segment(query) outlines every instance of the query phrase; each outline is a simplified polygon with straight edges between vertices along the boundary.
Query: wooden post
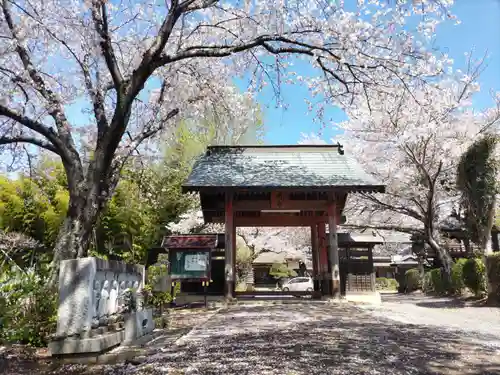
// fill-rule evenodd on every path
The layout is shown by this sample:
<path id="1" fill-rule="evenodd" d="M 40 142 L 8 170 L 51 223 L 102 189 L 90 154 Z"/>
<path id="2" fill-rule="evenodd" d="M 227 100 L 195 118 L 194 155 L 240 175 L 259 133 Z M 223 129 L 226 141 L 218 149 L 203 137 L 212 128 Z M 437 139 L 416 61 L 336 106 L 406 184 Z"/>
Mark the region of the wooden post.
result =
<path id="1" fill-rule="evenodd" d="M 492 246 L 493 252 L 500 252 L 500 236 L 499 232 L 495 231 L 492 231 L 491 235 L 492 237 Z"/>
<path id="2" fill-rule="evenodd" d="M 319 252 L 318 229 L 316 225 L 312 225 L 311 228 L 311 246 L 312 254 L 313 274 L 314 292 L 320 292 L 319 275 Z"/>
<path id="3" fill-rule="evenodd" d="M 351 289 L 352 284 L 351 277 L 351 272 L 352 274 L 351 265 L 351 254 L 350 247 L 348 246 L 346 246 L 346 253 L 347 267 L 346 286 L 346 295 Z"/>
<path id="4" fill-rule="evenodd" d="M 232 249 L 233 253 L 232 257 L 233 265 L 232 263 L 233 277 L 233 281 L 234 279 L 233 286 L 233 295 L 235 295 L 236 288 L 236 284 L 238 280 L 237 278 L 236 265 L 237 242 L 236 233 L 236 226 L 233 220 L 232 233 L 232 241 L 233 241 L 232 245 Z"/>
<path id="5" fill-rule="evenodd" d="M 336 298 L 340 298 L 340 281 L 339 258 L 338 246 L 337 229 L 337 224 L 336 215 L 337 217 L 336 203 L 333 196 L 328 206 L 329 242 L 328 252 L 331 271 L 331 284 L 333 288 L 331 295 Z"/>
<path id="6" fill-rule="evenodd" d="M 370 246 L 369 249 L 368 258 L 370 274 L 371 291 L 374 292 L 376 291 L 376 281 L 374 265 L 373 256 L 373 246 Z"/>
<path id="7" fill-rule="evenodd" d="M 326 232 L 325 223 L 318 223 L 318 230 L 319 252 L 319 266 L 320 280 L 321 290 L 323 295 L 330 295 L 330 285 L 327 277 L 328 273 L 328 256 L 327 249 Z"/>
<path id="8" fill-rule="evenodd" d="M 234 246 L 233 235 L 234 220 L 233 213 L 233 196 L 231 192 L 226 192 L 225 197 L 225 287 L 224 285 L 225 297 L 227 299 L 233 299 L 234 281 L 234 270 L 233 247 Z"/>

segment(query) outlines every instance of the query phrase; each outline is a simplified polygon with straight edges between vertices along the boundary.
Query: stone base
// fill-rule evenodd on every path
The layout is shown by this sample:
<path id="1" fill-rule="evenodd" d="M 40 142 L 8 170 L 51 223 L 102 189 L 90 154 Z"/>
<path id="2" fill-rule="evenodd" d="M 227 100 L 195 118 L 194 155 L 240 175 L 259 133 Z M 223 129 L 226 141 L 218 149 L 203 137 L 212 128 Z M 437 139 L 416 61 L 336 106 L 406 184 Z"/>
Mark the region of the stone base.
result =
<path id="1" fill-rule="evenodd" d="M 374 304 L 378 305 L 381 304 L 381 296 L 379 292 L 346 292 L 345 299 L 346 301 L 356 303 L 363 303 Z"/>
<path id="2" fill-rule="evenodd" d="M 128 344 L 138 338 L 148 334 L 154 330 L 155 326 L 153 318 L 153 309 L 144 309 L 132 313 L 125 316 L 125 321 L 124 325 L 125 329 L 125 335 L 123 343 Z"/>
<path id="3" fill-rule="evenodd" d="M 72 337 L 50 342 L 48 346 L 50 352 L 52 356 L 57 356 L 81 354 L 97 354 L 105 352 L 118 345 L 131 343 L 141 337 L 151 333 L 154 329 L 153 313 L 152 309 L 141 310 L 125 315 L 124 327 L 112 332 L 106 332 L 106 328 L 98 328 L 86 333 L 80 337 Z"/>
<path id="4" fill-rule="evenodd" d="M 125 330 L 115 332 L 107 333 L 95 337 L 87 338 L 67 338 L 62 340 L 50 342 L 48 348 L 52 356 L 56 356 L 74 354 L 84 354 L 82 353 L 96 354 L 101 353 L 118 345 L 124 341 L 125 335 Z"/>

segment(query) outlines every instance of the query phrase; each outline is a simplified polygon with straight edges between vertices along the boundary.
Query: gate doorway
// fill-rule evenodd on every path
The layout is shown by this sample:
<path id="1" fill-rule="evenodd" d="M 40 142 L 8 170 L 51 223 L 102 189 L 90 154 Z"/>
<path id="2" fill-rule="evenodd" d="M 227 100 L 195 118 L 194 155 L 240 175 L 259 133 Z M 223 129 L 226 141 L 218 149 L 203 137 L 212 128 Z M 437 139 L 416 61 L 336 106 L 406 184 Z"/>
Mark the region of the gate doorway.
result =
<path id="1" fill-rule="evenodd" d="M 236 227 L 311 227 L 311 242 L 313 266 L 314 293 L 320 295 L 339 296 L 342 288 L 337 227 L 344 220 L 343 211 L 348 194 L 352 192 L 384 192 L 385 186 L 372 178 L 350 157 L 346 156 L 342 144 L 331 145 L 257 146 L 209 146 L 206 152 L 195 164 L 189 176 L 183 185 L 183 192 L 195 192 L 199 194 L 205 223 L 220 223 L 225 225 L 224 278 L 224 296 L 229 299 L 235 296 L 236 231 Z M 351 284 L 348 259 L 348 270 L 345 278 L 346 292 Z M 326 232 L 327 223 L 330 230 Z"/>

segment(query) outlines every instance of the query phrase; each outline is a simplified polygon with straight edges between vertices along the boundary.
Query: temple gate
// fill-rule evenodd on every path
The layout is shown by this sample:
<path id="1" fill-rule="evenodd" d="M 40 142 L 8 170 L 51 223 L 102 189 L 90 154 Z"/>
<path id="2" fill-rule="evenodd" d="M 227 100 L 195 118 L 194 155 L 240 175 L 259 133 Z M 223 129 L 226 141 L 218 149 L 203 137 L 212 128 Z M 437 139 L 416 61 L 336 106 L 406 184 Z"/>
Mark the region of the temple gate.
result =
<path id="1" fill-rule="evenodd" d="M 235 286 L 236 227 L 310 227 L 313 264 L 313 275 L 315 292 L 331 296 L 340 296 L 340 264 L 337 227 L 344 220 L 343 211 L 348 194 L 352 192 L 384 192 L 385 186 L 366 173 L 352 157 L 345 154 L 342 145 L 330 145 L 260 146 L 209 146 L 205 154 L 199 158 L 183 186 L 183 192 L 199 192 L 205 223 L 225 223 L 225 282 L 224 293 L 227 298 L 233 298 Z M 326 232 L 326 223 L 330 229 Z"/>

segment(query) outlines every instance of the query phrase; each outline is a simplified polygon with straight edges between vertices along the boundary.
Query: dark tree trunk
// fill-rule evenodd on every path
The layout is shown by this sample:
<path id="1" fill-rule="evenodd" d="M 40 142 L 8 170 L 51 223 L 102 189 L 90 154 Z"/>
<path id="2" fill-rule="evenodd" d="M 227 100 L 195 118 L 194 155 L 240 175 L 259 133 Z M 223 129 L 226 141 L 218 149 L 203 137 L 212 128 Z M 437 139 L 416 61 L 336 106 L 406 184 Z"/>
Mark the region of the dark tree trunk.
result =
<path id="1" fill-rule="evenodd" d="M 54 248 L 54 255 L 51 268 L 51 284 L 54 285 L 58 282 L 59 265 L 61 260 L 78 258 L 87 256 L 92 240 L 93 231 L 98 221 L 100 215 L 109 200 L 116 185 L 117 179 L 104 178 L 94 179 L 95 173 L 89 173 L 86 180 L 79 183 L 71 181 L 68 184 L 70 191 L 70 198 L 69 205 L 66 217 L 61 226 Z"/>
<path id="2" fill-rule="evenodd" d="M 441 246 L 439 244 L 436 240 L 433 231 L 430 229 L 427 235 L 428 236 L 427 241 L 429 245 L 434 251 L 437 256 L 438 256 L 443 268 L 443 277 L 450 283 L 447 285 L 451 285 L 451 270 L 453 265 L 453 261 L 447 250 Z"/>

